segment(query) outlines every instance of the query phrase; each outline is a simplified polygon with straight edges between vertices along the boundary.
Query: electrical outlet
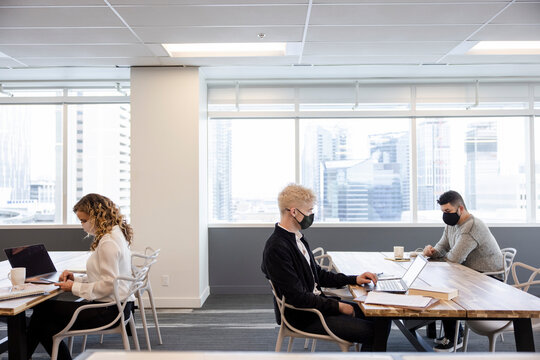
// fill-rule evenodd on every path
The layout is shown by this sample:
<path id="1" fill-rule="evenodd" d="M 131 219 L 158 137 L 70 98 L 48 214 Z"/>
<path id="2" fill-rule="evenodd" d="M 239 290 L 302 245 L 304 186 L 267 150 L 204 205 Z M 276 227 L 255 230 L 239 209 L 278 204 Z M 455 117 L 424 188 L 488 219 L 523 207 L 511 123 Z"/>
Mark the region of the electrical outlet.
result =
<path id="1" fill-rule="evenodd" d="M 161 278 L 161 286 L 169 286 L 169 275 L 162 275 Z"/>

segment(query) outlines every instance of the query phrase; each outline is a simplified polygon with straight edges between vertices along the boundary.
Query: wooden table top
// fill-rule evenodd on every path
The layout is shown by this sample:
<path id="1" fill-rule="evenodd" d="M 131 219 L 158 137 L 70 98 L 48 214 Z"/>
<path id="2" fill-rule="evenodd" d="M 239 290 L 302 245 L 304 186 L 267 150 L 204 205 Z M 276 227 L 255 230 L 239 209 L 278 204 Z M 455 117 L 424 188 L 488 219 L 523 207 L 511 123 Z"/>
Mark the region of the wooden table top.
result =
<path id="1" fill-rule="evenodd" d="M 57 289 L 48 294 L 0 301 L 0 315 L 5 316 L 11 316 L 16 315 L 50 298 L 55 297 L 61 291 Z M 82 270 L 86 268 L 86 261 L 90 254 L 88 251 L 51 251 L 49 254 L 58 272 L 68 269 L 71 270 Z M 11 286 L 11 281 L 6 277 L 11 268 L 8 260 L 0 262 L 0 287 L 4 287 Z"/>
<path id="2" fill-rule="evenodd" d="M 458 297 L 451 300 L 440 300 L 435 304 L 421 311 L 395 307 L 359 304 L 367 316 L 404 317 L 423 317 L 490 318 L 540 318 L 540 299 L 533 295 L 524 292 L 459 264 L 440 261 L 430 261 L 413 284 L 420 284 L 458 289 Z M 384 258 L 391 257 L 391 253 L 375 252 L 329 252 L 338 270 L 346 274 L 360 274 L 366 271 L 402 276 L 412 262 L 395 262 Z M 351 287 L 354 297 L 360 297 L 367 294 L 363 287 Z"/>

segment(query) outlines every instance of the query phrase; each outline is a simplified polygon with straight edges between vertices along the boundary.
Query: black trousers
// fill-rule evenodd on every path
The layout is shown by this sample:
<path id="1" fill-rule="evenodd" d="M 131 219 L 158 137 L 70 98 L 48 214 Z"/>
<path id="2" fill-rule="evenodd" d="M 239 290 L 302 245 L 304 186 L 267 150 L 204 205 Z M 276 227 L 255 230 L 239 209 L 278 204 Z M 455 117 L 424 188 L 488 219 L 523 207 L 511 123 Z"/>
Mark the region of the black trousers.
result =
<path id="1" fill-rule="evenodd" d="M 354 309 L 355 315 L 351 316 L 343 314 L 335 315 L 323 315 L 327 325 L 334 334 L 339 337 L 350 342 L 362 344 L 361 351 L 372 351 L 372 347 L 374 340 L 374 322 L 364 316 L 358 304 L 349 301 L 339 300 L 342 302 L 352 305 Z M 313 313 L 295 311 L 295 314 L 291 317 L 286 316 L 293 326 L 304 331 L 317 334 L 327 334 L 318 316 Z M 390 320 L 388 320 L 386 339 L 390 332 L 391 324 Z"/>
<path id="2" fill-rule="evenodd" d="M 52 352 L 52 337 L 62 330 L 69 322 L 76 309 L 82 306 L 100 302 L 92 301 L 84 301 L 76 302 L 76 297 L 70 294 L 63 294 L 58 297 L 44 302 L 34 307 L 33 311 L 27 331 L 27 352 L 29 359 L 32 355 L 40 342 L 50 356 Z M 118 313 L 118 309 L 116 305 L 94 309 L 83 310 L 79 315 L 72 329 L 83 329 L 99 327 L 107 324 L 114 320 Z M 71 355 L 66 344 L 62 341 L 59 347 L 58 360 L 71 360 Z M 128 317 L 133 308 L 133 302 L 129 302 L 124 311 L 124 316 Z"/>

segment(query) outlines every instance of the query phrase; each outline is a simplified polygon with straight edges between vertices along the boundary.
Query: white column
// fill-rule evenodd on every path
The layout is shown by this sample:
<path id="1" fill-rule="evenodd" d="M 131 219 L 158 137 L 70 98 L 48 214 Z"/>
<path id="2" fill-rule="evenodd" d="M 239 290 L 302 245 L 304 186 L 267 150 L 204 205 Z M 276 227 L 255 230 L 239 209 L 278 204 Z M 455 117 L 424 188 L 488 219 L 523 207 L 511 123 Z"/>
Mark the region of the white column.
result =
<path id="1" fill-rule="evenodd" d="M 206 129 L 206 84 L 198 68 L 156 67 L 143 67 L 131 69 L 131 218 L 134 229 L 134 250 L 140 250 L 148 246 L 161 249 L 161 254 L 151 273 L 153 292 L 159 307 L 200 307 L 209 295 L 208 276 L 207 202 L 206 153 L 207 142 Z M 168 276 L 169 286 L 163 285 Z"/>

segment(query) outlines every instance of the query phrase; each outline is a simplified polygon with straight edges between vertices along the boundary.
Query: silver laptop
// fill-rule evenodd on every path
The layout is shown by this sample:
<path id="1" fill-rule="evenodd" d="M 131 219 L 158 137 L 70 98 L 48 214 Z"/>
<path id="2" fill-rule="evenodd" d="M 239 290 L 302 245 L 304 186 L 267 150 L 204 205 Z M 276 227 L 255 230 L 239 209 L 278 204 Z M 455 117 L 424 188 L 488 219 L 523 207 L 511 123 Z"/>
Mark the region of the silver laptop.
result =
<path id="1" fill-rule="evenodd" d="M 26 282 L 41 283 L 48 283 L 56 281 L 59 275 L 44 245 L 42 244 L 37 244 L 35 245 L 30 245 L 4 249 L 6 255 L 12 268 L 17 267 L 26 267 Z"/>
<path id="2" fill-rule="evenodd" d="M 373 291 L 377 291 L 397 293 L 405 293 L 419 275 L 427 263 L 429 261 L 422 255 L 418 255 L 405 273 L 402 278 L 394 279 L 384 279 L 378 280 L 376 286 L 372 288 Z"/>

